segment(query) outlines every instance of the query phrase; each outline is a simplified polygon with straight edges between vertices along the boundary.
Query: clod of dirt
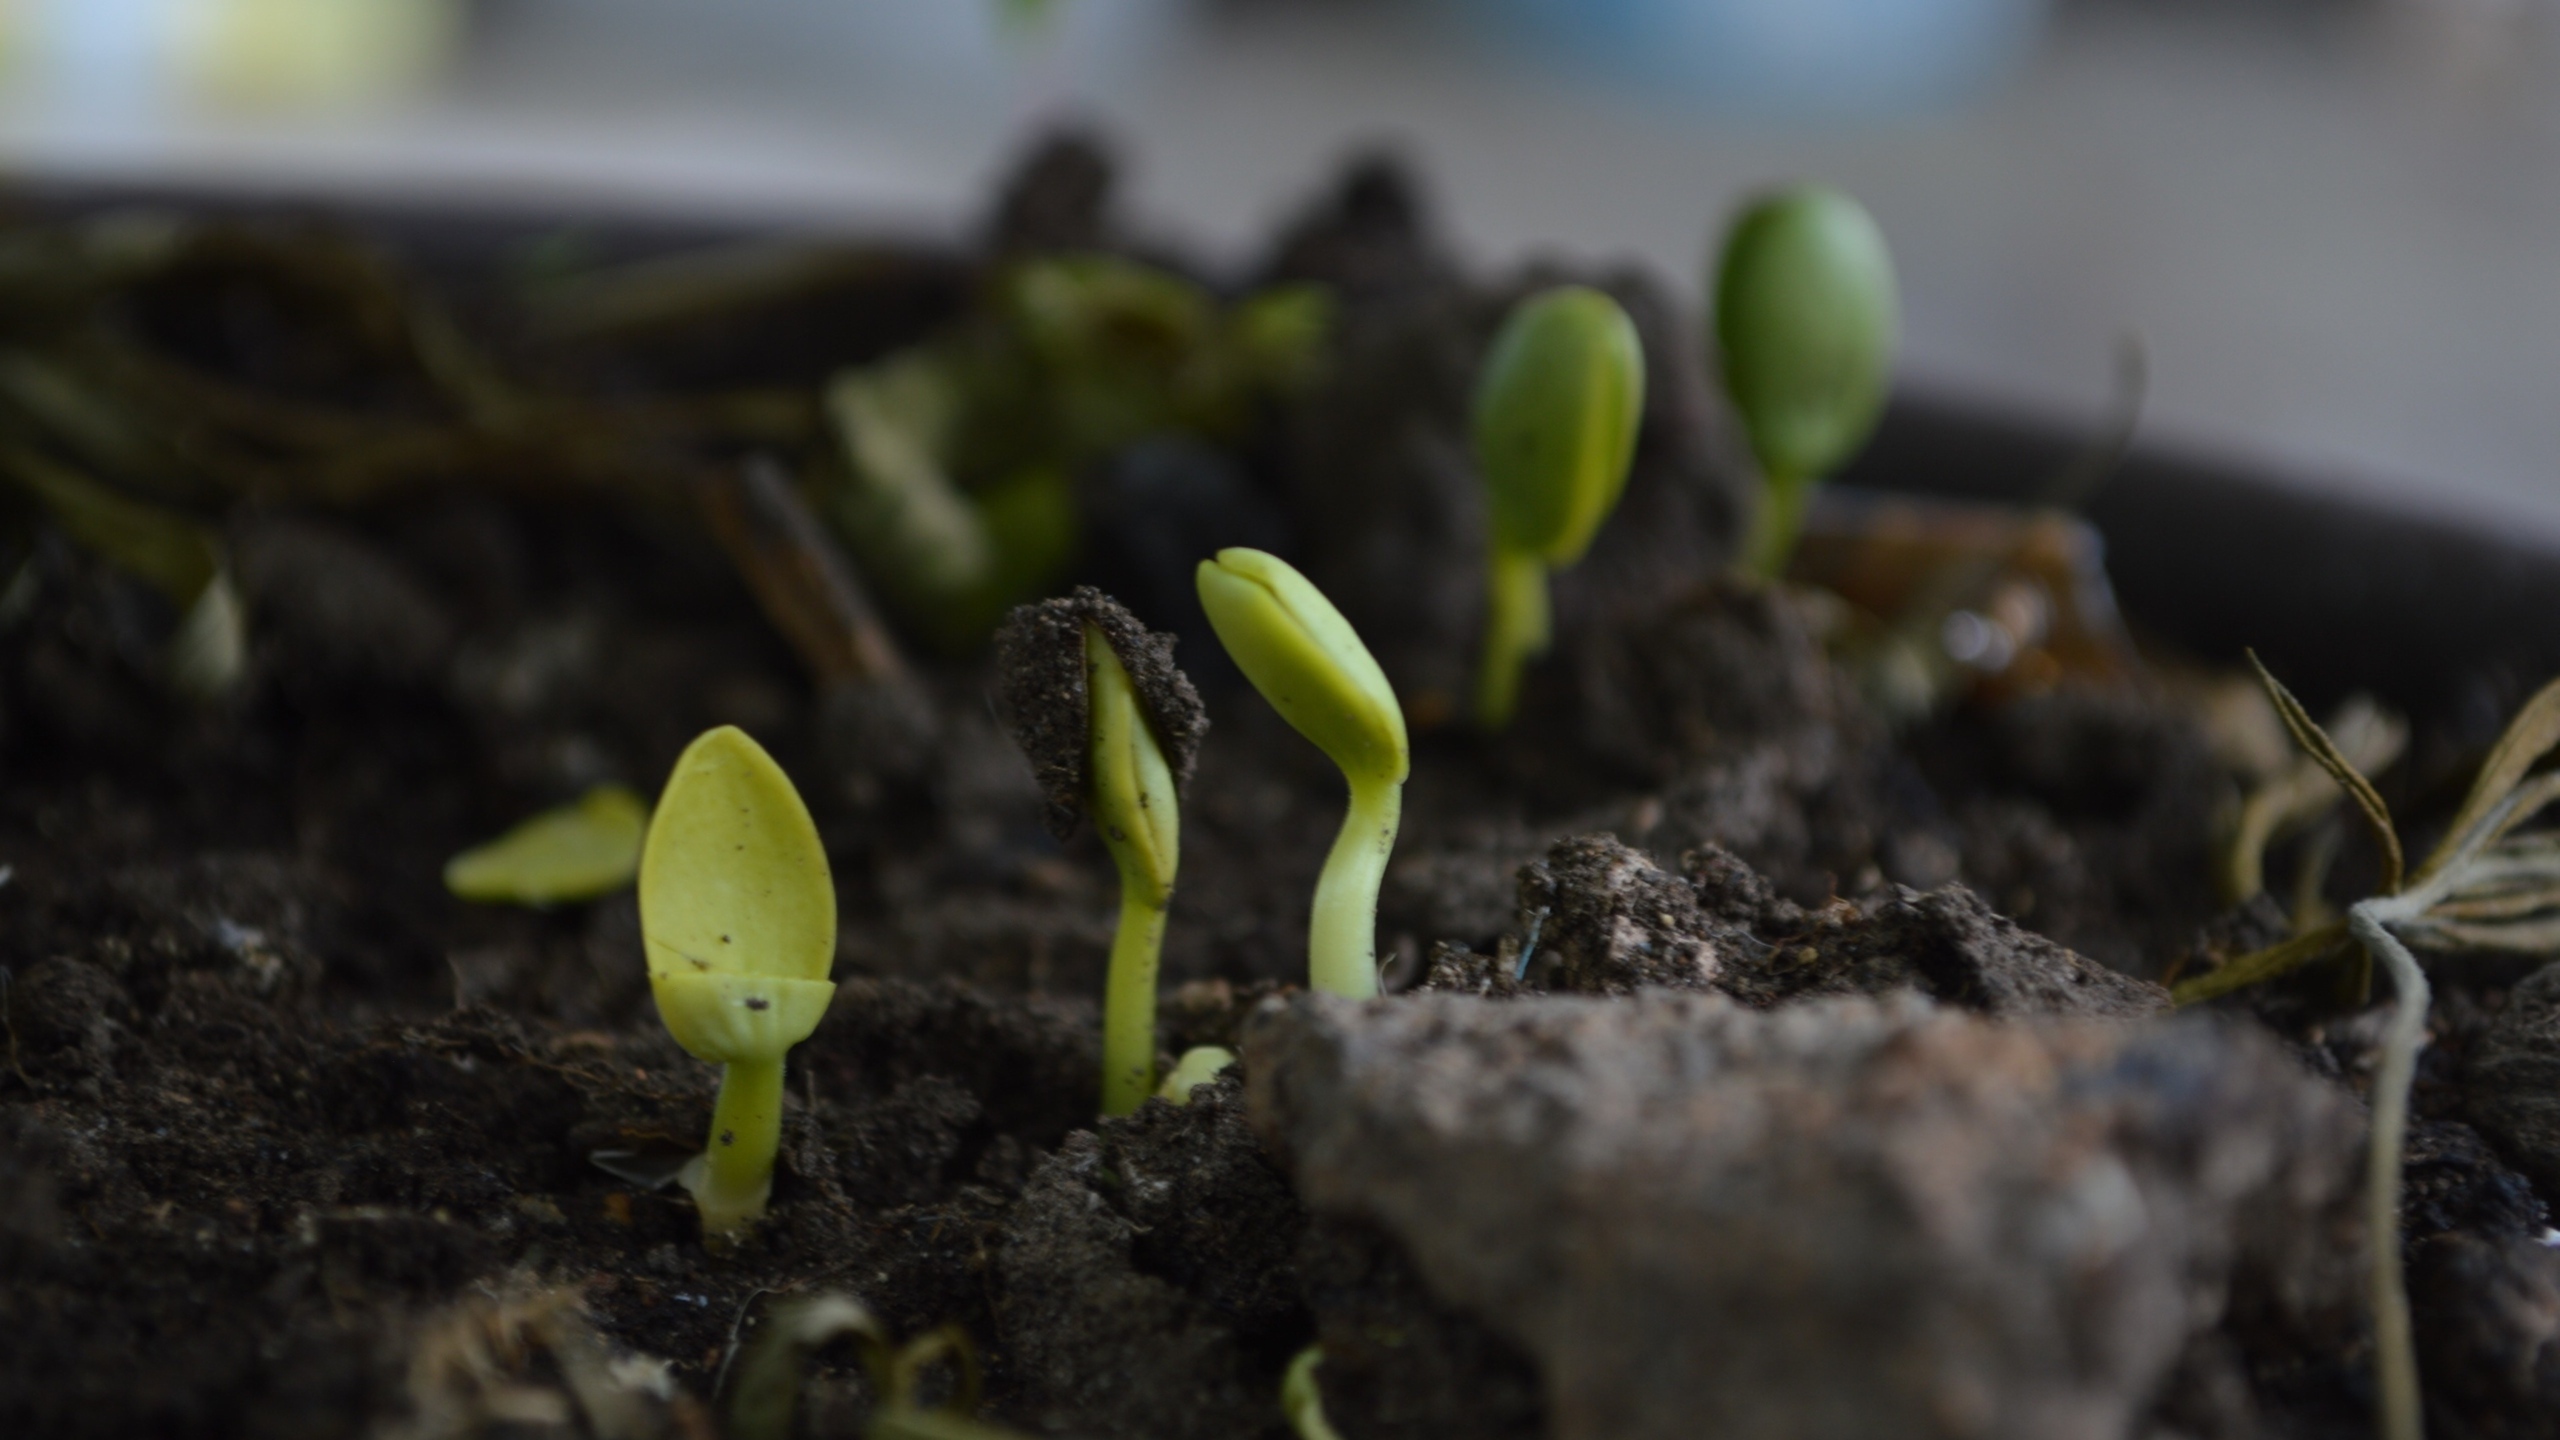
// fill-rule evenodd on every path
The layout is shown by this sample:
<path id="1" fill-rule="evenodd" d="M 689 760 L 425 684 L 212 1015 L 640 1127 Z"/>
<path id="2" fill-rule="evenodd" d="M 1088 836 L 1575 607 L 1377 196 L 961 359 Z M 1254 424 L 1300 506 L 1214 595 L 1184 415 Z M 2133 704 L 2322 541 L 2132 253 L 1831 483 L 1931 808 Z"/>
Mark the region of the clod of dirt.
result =
<path id="1" fill-rule="evenodd" d="M 2472 1046 L 2464 1076 L 2466 1107 L 2472 1122 L 2547 1193 L 2560 1193 L 2560 962 L 2541 967 L 2513 988 L 2504 1008 Z"/>
<path id="2" fill-rule="evenodd" d="M 1577 837 L 1556 843 L 1545 859 L 1523 868 L 1519 881 L 1519 906 L 1536 930 L 1525 958 L 1528 984 L 1537 989 L 1593 994 L 1628 994 L 1643 986 L 1703 990 L 1716 982 L 1729 956 L 1753 942 L 1728 928 L 1720 936 L 1700 908 L 1695 886 L 1655 866 L 1648 857 L 1605 834 Z"/>
<path id="3" fill-rule="evenodd" d="M 1115 600 L 1088 585 L 1067 596 L 1015 607 L 996 635 L 999 711 L 1007 728 L 1031 761 L 1045 800 L 1049 827 L 1062 840 L 1073 835 L 1083 816 L 1088 790 L 1087 761 L 1091 746 L 1084 633 L 1087 625 L 1099 631 L 1122 663 L 1180 789 L 1191 776 L 1209 717 L 1198 695 L 1173 658 L 1174 636 L 1150 631 Z"/>
<path id="4" fill-rule="evenodd" d="M 1854 1435 L 2107 1436 L 2126 1432 L 2236 1274 L 2264 1273 L 2291 1302 L 2353 1294 L 2352 1212 L 2359 1119 L 2346 1096 L 2298 1072 L 2274 1043 L 2209 1021 L 2151 1025 L 1993 1022 L 1915 1000 L 1831 1000 L 1755 1013 L 1720 997 L 1648 994 L 1630 1000 L 1417 998 L 1366 1006 L 1315 995 L 1265 1007 L 1247 1036 L 1250 1111 L 1314 1213 L 1367 1219 L 1401 1240 L 1435 1295 L 1481 1317 L 1537 1360 L 1555 1437 Z"/>
<path id="5" fill-rule="evenodd" d="M 988 224 L 988 250 L 999 255 L 1092 250 L 1104 247 L 1110 238 L 1110 211 L 1116 168 L 1110 149 L 1095 135 L 1066 130 L 1051 136 L 1030 153 L 1007 179 Z"/>
<path id="6" fill-rule="evenodd" d="M 1492 957 L 1444 946 L 1419 989 L 1505 995 L 1517 989 L 1621 996 L 1645 987 L 1721 991 L 1758 1008 L 1807 997 L 1916 990 L 1942 1002 L 1994 1015 L 2136 1018 L 2166 1012 L 2169 998 L 2161 987 L 2120 974 L 2014 925 L 1961 884 L 1923 894 L 1898 886 L 1865 908 L 1840 901 L 1811 914 L 1775 895 L 1766 880 L 1728 852 L 1710 845 L 1686 856 L 1686 875 L 1674 875 L 1609 834 L 1569 837 L 1519 873 L 1515 927 Z"/>
<path id="7" fill-rule="evenodd" d="M 1763 1003 L 1844 989 L 1873 993 L 1896 984 L 1911 983 L 1942 1002 L 2001 1016 L 2062 1015 L 2133 1019 L 2167 1011 L 2169 994 L 2157 985 L 2121 974 L 2017 926 L 1960 883 L 1924 894 L 1896 886 L 1886 899 L 1851 918 L 1827 911 L 1805 938 L 1791 945 L 1782 940 L 1763 949 L 1754 963 L 1737 966 L 1726 987 L 1738 996 Z"/>
<path id="8" fill-rule="evenodd" d="M 2491 1240 L 2454 1233 L 2417 1247 L 2411 1259 L 2409 1279 L 2413 1303 L 2426 1313 L 2427 1323 L 2416 1328 L 2421 1364 L 2431 1412 L 2431 1428 L 2478 1440 L 2522 1440 L 2549 1434 L 2550 1416 L 2560 1412 L 2560 1252 L 2532 1239 Z"/>
<path id="9" fill-rule="evenodd" d="M 1814 617 L 1805 599 L 1783 588 L 1714 581 L 1633 623 L 1602 633 L 1576 652 L 1576 719 L 1584 746 L 1632 778 L 1663 783 L 1709 760 L 1734 758 L 1757 744 L 1836 746 L 1875 739 L 1877 733 L 1849 682 L 1824 651 Z M 1835 758 L 1826 752 L 1795 768 L 1817 773 Z"/>
<path id="10" fill-rule="evenodd" d="M 1020 1394 L 1014 1406 L 1050 1429 L 1174 1440 L 1286 1435 L 1276 1396 L 1280 1368 L 1308 1331 L 1289 1264 L 1305 1221 L 1243 1120 L 1240 1092 L 1229 1080 L 1199 1088 L 1184 1107 L 1151 1101 L 1134 1115 L 1073 1135 L 1037 1168 L 1007 1224 L 995 1267 L 1002 1289 L 997 1314 Z"/>

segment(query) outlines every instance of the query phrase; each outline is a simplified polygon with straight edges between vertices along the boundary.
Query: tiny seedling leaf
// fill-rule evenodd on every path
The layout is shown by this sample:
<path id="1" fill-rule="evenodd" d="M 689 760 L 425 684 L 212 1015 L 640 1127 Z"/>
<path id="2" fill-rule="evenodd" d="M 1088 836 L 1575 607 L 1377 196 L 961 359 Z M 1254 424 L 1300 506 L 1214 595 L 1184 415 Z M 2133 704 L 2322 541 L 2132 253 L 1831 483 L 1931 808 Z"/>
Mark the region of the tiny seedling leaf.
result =
<path id="1" fill-rule="evenodd" d="M 2276 679 L 2252 649 L 2246 656 L 2297 744 L 2323 767 L 2357 805 L 2383 859 L 2381 894 L 2396 894 L 2402 886 L 2404 868 L 2402 850 L 2388 809 L 2367 778 L 2345 757 L 2293 694 Z"/>
<path id="2" fill-rule="evenodd" d="M 1309 580 L 1277 557 L 1250 548 L 1228 548 L 1197 568 L 1199 593 L 1212 626 L 1238 667 L 1281 715 L 1357 782 L 1402 783 L 1409 770 L 1408 740 L 1403 712 L 1381 668 L 1346 619 Z"/>
<path id="3" fill-rule="evenodd" d="M 1642 414 L 1645 381 L 1642 349 L 1633 323 L 1613 298 L 1589 287 L 1565 286 L 1543 292 L 1514 307 L 1481 367 L 1474 403 L 1474 451 L 1486 485 L 1494 543 L 1560 568 L 1579 561 L 1624 489 Z"/>
<path id="4" fill-rule="evenodd" d="M 652 977 L 719 973 L 816 981 L 828 976 L 835 949 L 835 897 L 825 852 L 807 808 L 783 771 L 745 732 L 725 725 L 698 737 L 678 760 L 649 827 L 639 869 L 639 900 Z"/>
<path id="5" fill-rule="evenodd" d="M 445 866 L 444 880 L 451 893 L 468 901 L 543 906 L 592 899 L 627 886 L 637 873 L 648 816 L 646 804 L 625 786 L 610 785 L 593 788 L 577 802 L 537 814 L 492 841 L 457 855 Z"/>

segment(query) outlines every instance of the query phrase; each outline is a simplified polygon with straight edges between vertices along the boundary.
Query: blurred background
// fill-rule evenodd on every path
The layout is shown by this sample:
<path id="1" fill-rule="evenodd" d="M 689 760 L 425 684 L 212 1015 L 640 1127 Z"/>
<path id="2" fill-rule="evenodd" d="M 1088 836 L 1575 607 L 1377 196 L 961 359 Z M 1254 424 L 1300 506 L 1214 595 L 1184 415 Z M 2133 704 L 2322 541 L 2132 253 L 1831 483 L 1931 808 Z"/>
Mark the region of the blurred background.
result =
<path id="1" fill-rule="evenodd" d="M 1547 252 L 1642 259 L 1693 296 L 1712 232 L 1740 193 L 1779 178 L 1821 178 L 1867 200 L 1896 248 L 1907 308 L 1904 381 L 2084 422 L 2105 412 L 2118 337 L 2141 335 L 2152 361 L 2150 437 L 2279 463 L 2309 481 L 2560 536 L 2560 0 L 0 0 L 0 163 L 21 177 L 356 200 L 711 217 L 800 229 L 957 230 L 1033 134 L 1064 118 L 1093 122 L 1122 148 L 1134 210 L 1158 233 L 1214 259 L 1240 260 L 1352 150 L 1385 142 L 1416 164 L 1464 254 L 1489 267 Z"/>

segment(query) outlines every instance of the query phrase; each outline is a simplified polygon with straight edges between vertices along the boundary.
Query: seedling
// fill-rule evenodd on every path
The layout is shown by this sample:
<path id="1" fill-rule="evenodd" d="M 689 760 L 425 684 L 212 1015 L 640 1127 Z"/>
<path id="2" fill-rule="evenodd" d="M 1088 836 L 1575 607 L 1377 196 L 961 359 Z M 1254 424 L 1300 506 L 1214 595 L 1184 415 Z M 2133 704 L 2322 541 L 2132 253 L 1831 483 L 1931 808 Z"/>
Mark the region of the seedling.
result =
<path id="1" fill-rule="evenodd" d="M 1323 1408 L 1322 1397 L 1316 1373 L 1324 1358 L 1321 1344 L 1310 1344 L 1297 1354 L 1285 1370 L 1281 1394 L 1281 1406 L 1290 1426 L 1301 1440 L 1340 1440 L 1339 1434 L 1330 1424 Z"/>
<path id="2" fill-rule="evenodd" d="M 2560 944 L 2560 832 L 2517 832 L 2560 797 L 2560 772 L 2530 773 L 2560 745 L 2560 680 L 2545 687 L 2522 708 L 2491 751 L 2438 848 L 2404 881 L 2403 852 L 2389 811 L 2369 781 L 2293 696 L 2260 665 L 2259 676 L 2296 741 L 2354 801 L 2382 858 L 2380 893 L 2351 905 L 2344 919 L 2317 927 L 2174 988 L 2174 998 L 2186 1005 L 2271 979 L 2357 943 L 2388 972 L 2397 998 L 2373 1083 L 2366 1202 L 2381 1434 L 2388 1440 L 2420 1440 L 2422 1408 L 2398 1238 L 2401 1165 L 2412 1081 L 2430 1004 L 2429 984 L 2410 947 L 2545 954 Z"/>
<path id="3" fill-rule="evenodd" d="M 1482 366 L 1474 402 L 1474 445 L 1489 501 L 1488 610 L 1475 699 L 1476 721 L 1487 731 L 1507 727 L 1515 710 L 1522 670 L 1550 644 L 1549 572 L 1578 562 L 1623 492 L 1644 401 L 1643 353 L 1633 324 L 1615 301 L 1599 291 L 1574 285 L 1541 292 L 1514 307 Z"/>
<path id="4" fill-rule="evenodd" d="M 592 788 L 579 801 L 534 815 L 494 840 L 454 856 L 444 868 L 447 889 L 461 899 L 483 903 L 512 903 L 537 907 L 596 898 L 630 884 L 638 869 L 648 818 L 647 804 L 625 786 L 609 785 Z"/>
<path id="5" fill-rule="evenodd" d="M 1401 788 L 1410 768 L 1405 717 L 1382 670 L 1339 611 L 1299 572 L 1274 556 L 1249 548 L 1228 548 L 1197 568 L 1199 595 L 1215 632 L 1238 667 L 1278 712 L 1340 767 L 1349 786 L 1348 814 L 1317 883 L 1310 924 L 1310 988 L 1361 999 L 1376 995 L 1375 916 L 1377 897 L 1401 817 Z"/>
<path id="6" fill-rule="evenodd" d="M 1101 1114 L 1132 1113 L 1155 1088 L 1155 1005 L 1161 946 L 1179 860 L 1179 790 L 1188 778 L 1207 717 L 1194 689 L 1172 660 L 1173 637 L 1149 632 L 1128 611 L 1097 590 L 1082 586 L 1071 596 L 1016 608 L 997 637 L 1001 678 L 1000 708 L 1008 727 L 1030 758 L 1048 803 L 1050 825 L 1064 840 L 1082 819 L 1091 817 L 1120 873 L 1122 909 L 1109 965 L 1104 1020 Z"/>
<path id="7" fill-rule="evenodd" d="M 828 977 L 835 946 L 835 895 L 824 850 L 802 799 L 777 763 L 746 733 L 726 725 L 699 736 L 678 759 L 649 828 L 639 870 L 639 906 L 652 990 L 662 1022 L 689 1054 L 725 1066 L 706 1148 L 677 1175 L 696 1201 L 708 1245 L 732 1247 L 765 1212 L 779 1140 L 785 1053 L 814 1030 L 835 992 Z"/>
<path id="8" fill-rule="evenodd" d="M 1862 445 L 1881 413 L 1897 323 L 1897 296 L 1891 260 L 1881 233 L 1863 207 L 1845 193 L 1804 185 L 1774 193 L 1747 205 L 1727 232 L 1713 289 L 1723 382 L 1763 476 L 1764 489 L 1742 557 L 1747 573 L 1767 580 L 1781 575 L 1794 548 L 1812 486 Z"/>
<path id="9" fill-rule="evenodd" d="M 1157 1092 L 1159 1097 L 1177 1104 L 1187 1104 L 1193 1090 L 1213 1082 L 1219 1073 L 1236 1062 L 1232 1051 L 1219 1046 L 1201 1046 L 1187 1050 L 1168 1073 Z"/>

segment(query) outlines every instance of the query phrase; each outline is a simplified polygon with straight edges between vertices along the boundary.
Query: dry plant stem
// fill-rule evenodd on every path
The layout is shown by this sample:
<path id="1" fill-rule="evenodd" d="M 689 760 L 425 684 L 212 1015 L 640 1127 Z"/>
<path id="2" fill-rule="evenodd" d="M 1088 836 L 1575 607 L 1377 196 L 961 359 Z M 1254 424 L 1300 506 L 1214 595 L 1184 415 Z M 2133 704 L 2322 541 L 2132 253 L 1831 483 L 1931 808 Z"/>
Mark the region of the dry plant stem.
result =
<path id="1" fill-rule="evenodd" d="M 1131 1114 L 1154 1092 L 1156 988 L 1167 910 L 1146 900 L 1144 882 L 1123 873 L 1121 914 L 1109 960 L 1103 1039 L 1102 1114 L 1107 1117 Z"/>
<path id="2" fill-rule="evenodd" d="M 1362 1000 L 1379 993 L 1375 947 L 1375 917 L 1378 895 L 1400 822 L 1402 786 L 1396 782 L 1352 782 L 1348 814 L 1318 881 L 1310 923 L 1310 988 Z"/>
<path id="3" fill-rule="evenodd" d="M 1507 726 L 1514 714 L 1526 662 L 1547 650 L 1552 634 L 1546 563 L 1533 553 L 1496 546 L 1489 564 L 1485 639 L 1477 680 L 1474 717 L 1481 728 L 1495 732 Z"/>
<path id="4" fill-rule="evenodd" d="M 732 1243 L 764 1215 L 770 1193 L 773 1165 L 778 1149 L 784 1078 L 783 1060 L 731 1061 L 724 1069 L 706 1149 L 683 1173 L 680 1179 L 696 1201 L 708 1243 Z"/>
<path id="5" fill-rule="evenodd" d="M 905 679 L 904 661 L 848 563 L 776 462 L 757 456 L 734 473 L 713 475 L 701 493 L 702 508 L 714 533 L 767 614 L 822 685 Z"/>
<path id="6" fill-rule="evenodd" d="M 2379 1431 L 2384 1440 L 2422 1440 L 2423 1421 L 2409 1310 L 2398 1245 L 2402 1155 L 2415 1062 L 2423 1040 L 2430 999 L 2428 982 L 2412 954 L 2387 928 L 2386 920 L 2405 907 L 2394 899 L 2364 901 L 2350 910 L 2347 923 L 2357 939 L 2386 966 L 2397 997 L 2372 1095 L 2366 1206 L 2371 1260 L 2370 1283 L 2379 1388 Z"/>

